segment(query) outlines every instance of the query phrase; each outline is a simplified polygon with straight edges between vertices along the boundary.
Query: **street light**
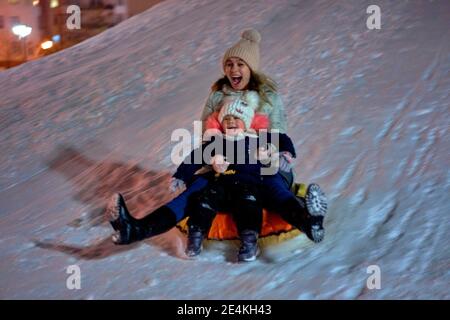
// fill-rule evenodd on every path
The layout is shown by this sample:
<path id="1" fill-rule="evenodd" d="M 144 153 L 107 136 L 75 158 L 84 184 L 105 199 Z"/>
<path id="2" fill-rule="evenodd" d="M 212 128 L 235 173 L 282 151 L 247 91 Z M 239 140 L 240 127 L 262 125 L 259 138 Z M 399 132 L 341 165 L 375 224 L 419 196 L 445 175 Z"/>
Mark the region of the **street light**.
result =
<path id="1" fill-rule="evenodd" d="M 27 60 L 27 56 L 26 37 L 31 34 L 32 29 L 33 28 L 26 25 L 20 24 L 13 27 L 12 26 L 12 31 L 15 35 L 19 37 L 19 40 L 21 40 L 22 38 L 24 50 L 24 56 L 26 62 Z"/>

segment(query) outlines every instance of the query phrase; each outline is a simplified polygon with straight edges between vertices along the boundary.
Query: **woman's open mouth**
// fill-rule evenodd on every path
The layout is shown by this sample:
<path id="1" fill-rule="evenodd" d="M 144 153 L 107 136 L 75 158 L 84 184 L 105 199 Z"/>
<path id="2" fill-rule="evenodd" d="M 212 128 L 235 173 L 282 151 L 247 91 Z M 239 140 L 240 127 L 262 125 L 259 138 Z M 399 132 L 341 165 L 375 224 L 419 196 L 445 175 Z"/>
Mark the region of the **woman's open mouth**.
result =
<path id="1" fill-rule="evenodd" d="M 240 76 L 232 76 L 231 79 L 232 86 L 238 86 L 240 83 L 242 79 L 242 77 Z"/>

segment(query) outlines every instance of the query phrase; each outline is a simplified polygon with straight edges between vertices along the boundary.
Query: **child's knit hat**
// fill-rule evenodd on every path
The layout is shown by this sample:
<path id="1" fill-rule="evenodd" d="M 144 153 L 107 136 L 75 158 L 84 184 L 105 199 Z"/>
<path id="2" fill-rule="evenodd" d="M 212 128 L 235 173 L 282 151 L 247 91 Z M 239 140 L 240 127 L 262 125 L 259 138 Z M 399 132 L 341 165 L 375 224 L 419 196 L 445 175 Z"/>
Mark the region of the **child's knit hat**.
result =
<path id="1" fill-rule="evenodd" d="M 250 127 L 253 119 L 255 115 L 255 111 L 258 107 L 259 95 L 254 91 L 247 91 L 245 95 L 239 96 L 229 96 L 224 98 L 224 101 L 220 110 L 218 117 L 219 122 L 222 123 L 225 116 L 230 115 L 237 117 L 243 121 L 247 131 Z"/>
<path id="2" fill-rule="evenodd" d="M 222 63 L 224 68 L 227 59 L 231 57 L 237 57 L 245 61 L 245 62 L 249 67 L 252 71 L 257 71 L 259 67 L 260 54 L 259 51 L 259 43 L 261 39 L 259 32 L 253 29 L 249 29 L 244 31 L 241 36 L 241 39 L 233 46 L 226 51 L 224 55 Z"/>

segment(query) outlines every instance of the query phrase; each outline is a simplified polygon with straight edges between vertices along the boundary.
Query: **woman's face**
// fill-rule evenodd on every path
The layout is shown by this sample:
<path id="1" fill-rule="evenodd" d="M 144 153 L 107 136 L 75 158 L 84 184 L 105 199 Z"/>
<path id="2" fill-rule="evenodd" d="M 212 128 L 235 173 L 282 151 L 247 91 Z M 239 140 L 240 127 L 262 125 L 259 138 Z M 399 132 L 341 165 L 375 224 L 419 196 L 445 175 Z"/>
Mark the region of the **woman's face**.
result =
<path id="1" fill-rule="evenodd" d="M 251 70 L 243 60 L 235 57 L 231 57 L 226 60 L 224 67 L 225 74 L 234 90 L 246 90 L 250 80 L 251 74 Z"/>

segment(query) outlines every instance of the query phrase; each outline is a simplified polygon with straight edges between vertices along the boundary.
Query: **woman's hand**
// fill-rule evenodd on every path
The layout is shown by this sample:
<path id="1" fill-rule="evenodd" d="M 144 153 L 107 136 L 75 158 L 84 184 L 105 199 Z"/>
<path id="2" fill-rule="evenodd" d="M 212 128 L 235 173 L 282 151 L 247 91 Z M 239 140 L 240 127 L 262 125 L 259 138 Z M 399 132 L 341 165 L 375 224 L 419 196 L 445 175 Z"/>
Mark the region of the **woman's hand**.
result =
<path id="1" fill-rule="evenodd" d="M 267 165 L 271 163 L 274 165 L 278 166 L 279 170 L 286 172 L 290 172 L 293 167 L 293 157 L 290 152 L 285 151 L 283 152 L 277 152 L 277 148 L 272 144 L 269 144 L 265 147 L 261 147 L 258 149 L 257 158 L 263 165 Z"/>
<path id="2" fill-rule="evenodd" d="M 224 156 L 222 155 L 215 155 L 211 160 L 211 164 L 215 172 L 220 173 L 222 173 L 226 171 L 230 163 L 226 161 Z"/>
<path id="3" fill-rule="evenodd" d="M 279 168 L 280 170 L 285 172 L 289 172 L 292 170 L 293 166 L 293 158 L 290 152 L 284 151 L 279 154 Z"/>

